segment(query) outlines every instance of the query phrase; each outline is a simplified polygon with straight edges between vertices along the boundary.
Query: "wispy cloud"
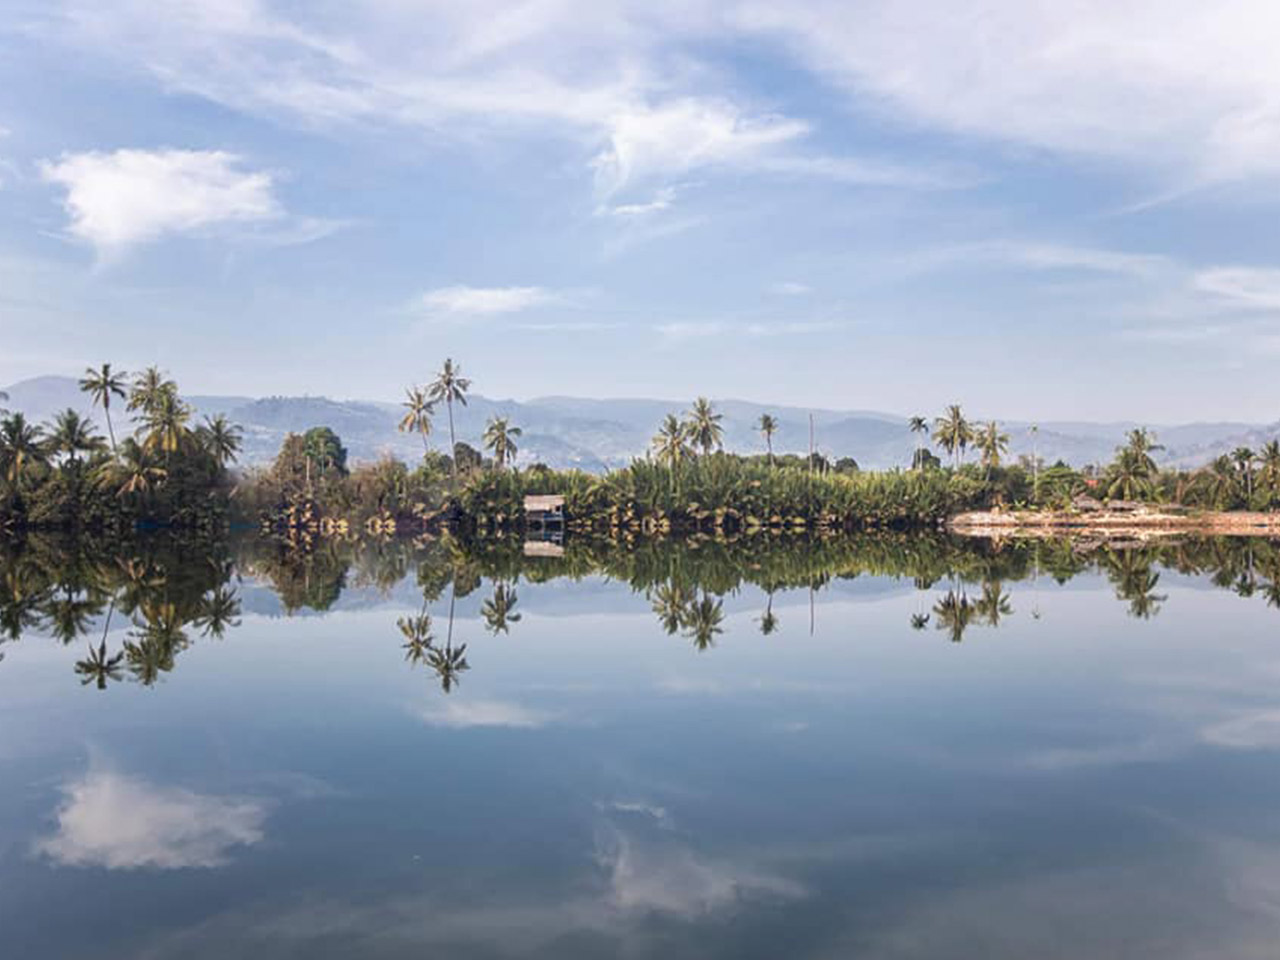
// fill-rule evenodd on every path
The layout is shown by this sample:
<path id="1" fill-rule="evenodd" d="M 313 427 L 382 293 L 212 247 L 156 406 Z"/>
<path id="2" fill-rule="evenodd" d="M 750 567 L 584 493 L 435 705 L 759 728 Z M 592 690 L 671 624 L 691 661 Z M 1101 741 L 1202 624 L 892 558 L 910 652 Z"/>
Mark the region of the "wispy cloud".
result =
<path id="1" fill-rule="evenodd" d="M 468 700 L 452 698 L 419 711 L 420 718 L 429 725 L 457 729 L 486 728 L 536 729 L 552 722 L 557 718 L 553 714 L 524 706 L 514 702 L 494 700 Z"/>
<path id="2" fill-rule="evenodd" d="M 1280 82 L 1280 64 L 1269 52 L 1270 39 L 1280 28 L 1280 8 L 1253 0 L 1228 0 L 1208 6 L 1183 0 L 1110 3 L 1099 0 L 1064 0 L 1050 5 L 963 0 L 947 5 L 946 16 L 933 16 L 927 5 L 897 0 L 870 0 L 851 18 L 841 3 L 818 1 L 783 6 L 752 2 L 739 5 L 732 16 L 739 27 L 769 41 L 785 37 L 799 63 L 834 80 L 859 105 L 881 108 L 886 115 L 981 138 L 1024 144 L 1054 152 L 1113 157 L 1144 167 L 1165 168 L 1208 179 L 1280 174 L 1280 107 L 1273 93 Z"/>
<path id="3" fill-rule="evenodd" d="M 1198 271 L 1193 278 L 1193 284 L 1196 290 L 1220 299 L 1232 305 L 1249 309 L 1280 310 L 1280 268 L 1229 267 L 1223 266 Z"/>
<path id="4" fill-rule="evenodd" d="M 681 341 L 732 334 L 757 339 L 762 338 L 827 333 L 848 327 L 849 322 L 829 320 L 798 320 L 767 322 L 750 322 L 742 323 L 723 320 L 704 321 L 673 321 L 656 325 L 654 330 L 667 341 Z"/>
<path id="5" fill-rule="evenodd" d="M 200 96 L 237 110 L 311 127 L 367 124 L 416 129 L 436 138 L 469 139 L 545 133 L 580 144 L 599 196 L 607 200 L 698 169 L 727 168 L 891 187 L 938 186 L 938 172 L 890 160 L 817 154 L 802 148 L 815 124 L 754 102 L 685 52 L 701 40 L 719 40 L 738 30 L 732 8 L 705 1 L 598 4 L 586 18 L 570 4 L 538 3 L 516 7 L 488 0 L 420 9 L 392 4 L 348 8 L 334 16 L 311 16 L 306 6 L 289 8 L 246 0 L 213 4 L 181 0 L 158 7 L 138 0 L 122 0 L 107 8 L 87 0 L 65 0 L 43 27 L 50 40 L 73 43 L 145 71 L 169 89 Z M 627 200 L 607 204 L 636 214 L 656 201 Z"/>
<path id="6" fill-rule="evenodd" d="M 769 286 L 768 292 L 780 296 L 803 296 L 812 293 L 812 287 L 807 284 L 795 281 L 780 281 Z"/>
<path id="7" fill-rule="evenodd" d="M 564 294 L 538 286 L 478 287 L 457 285 L 427 291 L 415 299 L 412 305 L 416 311 L 432 316 L 450 316 L 454 317 L 487 316 L 516 313 L 542 306 L 564 302 Z"/>

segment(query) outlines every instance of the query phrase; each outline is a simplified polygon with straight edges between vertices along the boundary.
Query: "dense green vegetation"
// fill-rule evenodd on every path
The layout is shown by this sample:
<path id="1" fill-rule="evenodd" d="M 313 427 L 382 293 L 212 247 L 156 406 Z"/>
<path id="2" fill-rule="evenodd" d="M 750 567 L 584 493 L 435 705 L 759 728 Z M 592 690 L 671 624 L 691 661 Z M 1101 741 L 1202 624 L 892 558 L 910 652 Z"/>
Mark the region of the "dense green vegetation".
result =
<path id="1" fill-rule="evenodd" d="M 1084 573 L 1102 573 L 1132 617 L 1158 616 L 1168 596 L 1160 590 L 1164 572 L 1208 576 L 1215 586 L 1280 607 L 1280 542 L 1256 539 L 1188 539 L 1157 544 L 1086 545 L 1068 540 L 978 541 L 933 534 L 884 532 L 827 538 L 645 538 L 632 545 L 611 539 L 576 538 L 565 545 L 562 555 L 529 557 L 517 538 L 391 538 L 358 544 L 339 538 L 322 538 L 303 550 L 261 537 L 200 537 L 185 532 L 128 538 L 58 537 L 35 533 L 0 541 L 0 661 L 6 644 L 37 633 L 83 652 L 73 667 L 83 683 L 101 688 L 126 679 L 148 686 L 163 679 L 193 644 L 233 633 L 241 621 L 244 585 L 268 587 L 286 614 L 330 608 L 345 591 L 388 591 L 409 579 L 422 598 L 419 611 L 388 624 L 383 650 L 432 671 L 447 692 L 468 672 L 467 643 L 477 631 L 455 629 L 456 601 L 478 594 L 481 628 L 496 636 L 519 628 L 523 586 L 564 578 L 604 577 L 626 585 L 646 603 L 664 631 L 702 649 L 713 647 L 725 629 L 725 599 L 753 588 L 761 605 L 754 624 L 766 635 L 777 631 L 782 620 L 773 599 L 788 591 L 819 592 L 834 582 L 868 576 L 902 579 L 922 593 L 905 626 L 960 642 L 974 628 L 997 628 L 1011 616 L 1037 616 L 1035 585 L 1041 578 L 1062 583 Z M 1030 594 L 1012 588 L 1030 584 Z"/>
<path id="2" fill-rule="evenodd" d="M 131 530 L 140 526 L 168 526 L 188 529 L 211 528 L 224 523 L 234 485 L 229 469 L 240 449 L 240 430 L 219 416 L 194 425 L 191 408 L 180 398 L 176 384 L 153 367 L 131 378 L 107 365 L 87 372 L 80 386 L 106 415 L 110 434 L 105 441 L 82 414 L 69 408 L 44 425 L 30 424 L 21 412 L 0 415 L 0 529 L 37 528 L 94 532 Z M 117 444 L 111 409 L 113 397 L 124 402 L 135 429 Z"/>
<path id="3" fill-rule="evenodd" d="M 527 494 L 563 494 L 570 530 L 618 536 L 706 531 L 824 531 L 935 526 L 957 512 L 991 508 L 1069 508 L 1078 497 L 1146 502 L 1205 510 L 1274 510 L 1280 506 L 1280 441 L 1271 441 L 1259 452 L 1241 448 L 1197 471 L 1162 469 L 1154 457 L 1162 449 L 1148 430 L 1133 429 L 1111 464 L 1077 470 L 1063 463 L 1045 464 L 1033 454 L 1009 463 L 1010 436 L 995 422 L 971 424 L 957 404 L 932 421 L 916 415 L 907 424 L 919 440 L 909 468 L 863 472 L 853 457 L 774 455 L 775 418 L 764 414 L 757 424 L 766 453 L 745 455 L 724 451 L 722 417 L 709 400 L 698 397 L 684 417 L 669 415 L 658 426 L 648 456 L 603 475 L 516 464 L 522 430 L 504 418 L 491 419 L 482 436 L 488 456 L 455 438 L 454 405 L 466 405 L 471 384 L 451 358 L 428 385 L 407 390 L 400 430 L 421 437 L 423 458 L 413 466 L 392 458 L 351 466 L 340 437 L 323 425 L 287 437 L 271 467 L 230 473 L 240 446 L 239 429 L 218 417 L 196 426 L 174 383 L 153 367 L 131 378 L 107 365 L 87 371 L 81 387 L 106 416 L 109 437 L 105 441 L 79 413 L 68 409 L 48 425 L 32 425 L 19 412 L 0 416 L 0 527 L 99 531 L 147 526 L 206 528 L 230 521 L 264 525 L 268 531 L 294 540 L 329 534 L 416 533 L 445 524 L 483 533 L 520 528 Z M 442 404 L 448 417 L 449 452 L 433 450 L 434 416 Z M 133 430 L 117 443 L 112 399 L 123 402 Z"/>

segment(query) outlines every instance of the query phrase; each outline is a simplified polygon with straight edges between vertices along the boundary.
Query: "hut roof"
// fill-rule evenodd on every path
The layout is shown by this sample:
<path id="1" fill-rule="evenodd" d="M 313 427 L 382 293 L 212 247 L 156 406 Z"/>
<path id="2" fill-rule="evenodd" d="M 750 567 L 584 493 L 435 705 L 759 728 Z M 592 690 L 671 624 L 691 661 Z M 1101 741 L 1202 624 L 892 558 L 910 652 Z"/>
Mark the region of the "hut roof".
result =
<path id="1" fill-rule="evenodd" d="M 524 508 L 526 512 L 544 512 L 564 508 L 565 497 L 561 495 L 527 495 L 524 499 Z"/>

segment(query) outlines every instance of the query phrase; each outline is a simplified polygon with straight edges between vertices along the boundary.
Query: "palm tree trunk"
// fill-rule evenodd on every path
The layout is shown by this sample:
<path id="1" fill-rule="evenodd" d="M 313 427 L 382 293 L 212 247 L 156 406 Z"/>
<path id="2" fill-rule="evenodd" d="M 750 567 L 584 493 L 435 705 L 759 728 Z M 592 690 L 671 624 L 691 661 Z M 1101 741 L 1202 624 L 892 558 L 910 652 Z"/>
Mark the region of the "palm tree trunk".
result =
<path id="1" fill-rule="evenodd" d="M 108 428 L 113 458 L 116 456 L 116 443 L 111 419 L 109 409 L 109 403 L 104 403 L 104 412 Z"/>
<path id="2" fill-rule="evenodd" d="M 456 491 L 458 473 L 456 457 L 457 457 L 456 444 L 453 415 L 452 410 L 452 399 L 448 398 L 447 404 L 450 432 L 450 438 L 451 442 L 450 453 L 452 465 L 452 471 L 454 486 Z"/>

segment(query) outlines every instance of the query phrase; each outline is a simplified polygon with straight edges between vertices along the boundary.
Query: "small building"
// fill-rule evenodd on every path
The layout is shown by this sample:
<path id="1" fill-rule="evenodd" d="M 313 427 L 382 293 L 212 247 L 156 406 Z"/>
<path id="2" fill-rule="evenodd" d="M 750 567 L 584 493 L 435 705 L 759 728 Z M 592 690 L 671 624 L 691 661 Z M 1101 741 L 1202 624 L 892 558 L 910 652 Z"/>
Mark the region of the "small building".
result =
<path id="1" fill-rule="evenodd" d="M 527 528 L 535 530 L 558 530 L 563 528 L 565 517 L 564 509 L 565 499 L 563 495 L 529 495 L 524 498 L 524 511 Z"/>
<path id="2" fill-rule="evenodd" d="M 550 540 L 532 540 L 523 542 L 523 556 L 534 558 L 562 558 L 564 554 L 563 544 Z"/>
<path id="3" fill-rule="evenodd" d="M 1082 493 L 1073 498 L 1072 503 L 1073 508 L 1079 512 L 1096 512 L 1103 510 L 1103 504 L 1096 499 L 1086 494 Z"/>

